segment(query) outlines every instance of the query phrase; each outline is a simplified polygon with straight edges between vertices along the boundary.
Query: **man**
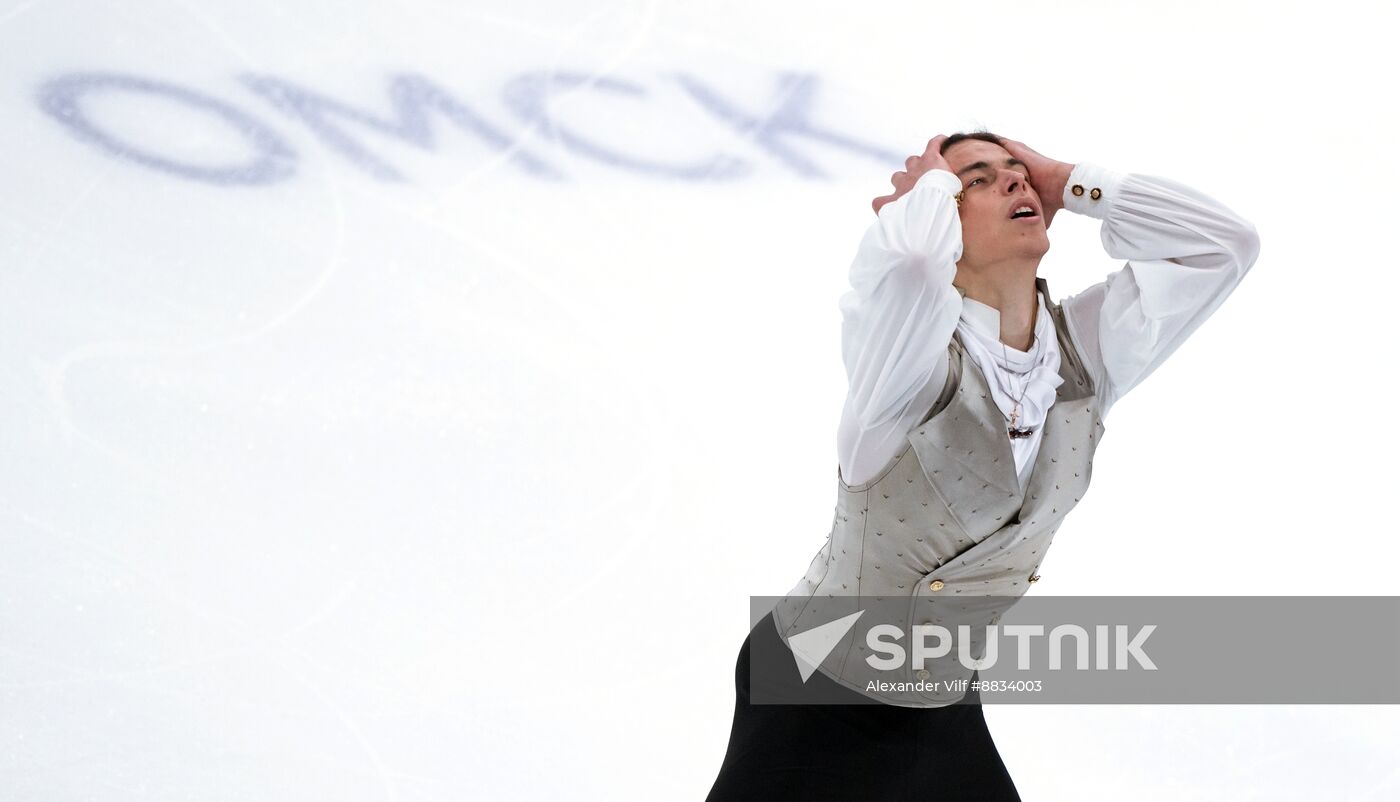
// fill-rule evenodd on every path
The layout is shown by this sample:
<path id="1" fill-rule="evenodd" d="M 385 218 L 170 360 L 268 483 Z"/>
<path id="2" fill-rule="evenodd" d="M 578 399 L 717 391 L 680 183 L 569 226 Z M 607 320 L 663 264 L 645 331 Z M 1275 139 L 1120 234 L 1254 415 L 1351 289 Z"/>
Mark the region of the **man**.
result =
<path id="1" fill-rule="evenodd" d="M 831 532 L 801 580 L 748 635 L 736 668 L 736 708 L 728 753 L 709 799 L 1020 799 L 982 719 L 979 696 L 955 660 L 919 670 L 902 663 L 892 670 L 870 661 L 865 633 L 876 624 L 894 624 L 900 632 L 967 617 L 976 656 L 978 634 L 1033 584 L 1055 531 L 1087 490 L 1106 411 L 1165 360 L 1227 298 L 1258 257 L 1259 240 L 1253 226 L 1212 198 L 1170 179 L 1055 161 L 1012 139 L 978 132 L 936 137 L 891 178 L 896 192 L 873 201 L 877 220 L 866 232 L 849 271 L 852 290 L 842 297 L 844 360 L 850 385 L 838 437 L 838 500 Z M 1036 271 L 1049 246 L 1046 228 L 1063 208 L 1103 220 L 1100 237 L 1110 257 L 1128 261 L 1104 281 L 1057 303 Z M 821 637 L 834 622 L 855 622 L 837 644 Z"/>
<path id="2" fill-rule="evenodd" d="M 1156 369 L 1224 301 L 1257 259 L 1259 242 L 1254 226 L 1198 191 L 1156 176 L 1121 175 L 1087 163 L 1074 165 L 1047 158 L 1021 143 L 984 132 L 936 137 L 890 179 L 896 191 L 872 202 L 880 221 L 867 234 L 849 273 L 853 290 L 842 297 L 843 350 L 850 388 L 837 439 L 842 475 L 850 485 L 864 483 L 903 449 L 906 435 L 926 412 L 947 374 L 946 344 L 957 329 L 992 385 L 1008 417 L 1018 414 L 1014 428 L 1034 431 L 1052 397 L 1044 382 L 1035 382 L 1032 330 L 1038 318 L 1037 270 L 1049 246 L 1047 228 L 1067 201 L 1074 212 L 1105 220 L 1101 239 L 1110 256 L 1131 261 L 1104 281 L 1060 302 L 1077 352 L 1091 372 L 1102 413 Z M 1011 441 L 1021 479 L 1033 463 L 1040 438 L 1034 434 Z M 1009 207 L 1027 201 L 1037 209 L 1030 217 L 1011 218 Z"/>

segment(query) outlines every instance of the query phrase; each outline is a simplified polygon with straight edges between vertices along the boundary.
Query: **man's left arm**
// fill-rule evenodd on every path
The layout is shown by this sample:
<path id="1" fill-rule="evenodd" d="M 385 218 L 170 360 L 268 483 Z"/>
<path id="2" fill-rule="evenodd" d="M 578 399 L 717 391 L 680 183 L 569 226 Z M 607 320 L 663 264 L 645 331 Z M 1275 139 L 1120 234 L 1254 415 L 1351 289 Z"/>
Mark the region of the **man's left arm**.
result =
<path id="1" fill-rule="evenodd" d="M 1061 301 L 1073 338 L 1093 376 L 1103 412 L 1161 365 L 1229 296 L 1258 258 L 1260 239 L 1253 225 L 1219 202 L 1197 190 L 1166 178 L 1134 173 L 1118 173 L 1091 163 L 1078 163 L 1069 174 L 1062 193 L 1063 209 L 1103 220 L 1101 239 L 1108 256 L 1128 261 L 1107 279 Z"/>

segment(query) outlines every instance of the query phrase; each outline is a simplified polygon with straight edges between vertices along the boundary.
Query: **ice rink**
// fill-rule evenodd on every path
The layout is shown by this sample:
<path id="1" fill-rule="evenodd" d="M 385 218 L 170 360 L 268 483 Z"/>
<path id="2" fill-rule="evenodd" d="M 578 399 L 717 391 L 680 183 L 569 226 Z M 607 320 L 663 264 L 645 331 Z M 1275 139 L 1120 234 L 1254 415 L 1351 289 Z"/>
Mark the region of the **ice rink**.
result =
<path id="1" fill-rule="evenodd" d="M 433 2 L 3 0 L 0 24 L 0 801 L 157 800 L 703 800 L 726 749 L 750 595 L 782 595 L 799 579 L 830 526 L 843 391 L 838 302 L 855 249 L 892 172 L 933 135 L 984 126 L 1060 160 L 1173 177 L 1209 193 L 1257 224 L 1262 256 L 1236 294 L 1153 376 L 1112 409 L 1091 496 L 1066 522 L 1035 592 L 1053 595 L 1393 595 L 1396 584 L 1393 339 L 1397 293 L 1392 194 L 1397 186 L 1394 21 L 1366 3 L 917 3 Z M 1357 705 L 987 705 L 986 720 L 1025 800 L 1400 800 L 1400 709 Z M 1122 266 L 1104 255 L 1096 219 L 1057 216 L 1041 272 L 1056 297 L 1075 293 Z M 1209 552 L 1174 547 L 1185 530 L 1220 532 Z M 1320 683 L 1347 681 L 1343 648 Z M 1307 648 L 1340 647 L 1321 634 Z"/>

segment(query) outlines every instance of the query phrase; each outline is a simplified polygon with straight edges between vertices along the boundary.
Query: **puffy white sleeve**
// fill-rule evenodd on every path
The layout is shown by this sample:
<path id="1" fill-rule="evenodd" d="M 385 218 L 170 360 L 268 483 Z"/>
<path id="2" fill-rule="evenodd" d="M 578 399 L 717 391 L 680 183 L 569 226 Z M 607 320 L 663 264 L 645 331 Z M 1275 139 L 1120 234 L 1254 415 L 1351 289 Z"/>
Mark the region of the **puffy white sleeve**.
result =
<path id="1" fill-rule="evenodd" d="M 1255 227 L 1227 207 L 1199 191 L 1166 178 L 1133 173 L 1121 174 L 1088 162 L 1075 165 L 1063 193 L 1066 210 L 1102 219 L 1101 240 L 1109 257 L 1127 260 L 1124 266 L 1099 283 L 1061 301 L 1073 339 L 1093 377 L 1103 412 L 1160 366 L 1229 296 L 1258 258 L 1259 238 Z"/>
<path id="2" fill-rule="evenodd" d="M 952 283 L 962 251 L 961 229 L 954 194 L 962 188 L 960 180 L 948 170 L 936 169 L 923 174 L 907 194 L 883 206 L 863 238 L 849 270 L 850 290 L 841 297 L 843 360 L 849 384 L 838 440 L 842 477 L 849 484 L 863 483 L 901 449 L 907 431 L 899 431 L 910 405 L 931 382 L 941 388 L 948 370 L 947 349 L 961 312 L 962 299 Z"/>

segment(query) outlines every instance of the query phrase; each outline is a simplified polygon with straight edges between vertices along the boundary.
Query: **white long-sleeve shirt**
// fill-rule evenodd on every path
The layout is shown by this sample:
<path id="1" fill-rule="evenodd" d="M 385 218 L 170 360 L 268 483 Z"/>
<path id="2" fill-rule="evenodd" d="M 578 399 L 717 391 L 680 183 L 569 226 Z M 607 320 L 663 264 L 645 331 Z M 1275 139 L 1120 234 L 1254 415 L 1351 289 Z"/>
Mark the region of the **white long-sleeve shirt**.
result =
<path id="1" fill-rule="evenodd" d="M 961 295 L 952 283 L 962 251 L 961 227 L 953 194 L 963 188 L 955 174 L 942 169 L 926 172 L 904 196 L 883 206 L 862 240 L 849 271 L 850 290 L 841 297 L 843 359 L 850 384 L 837 439 L 842 481 L 854 487 L 876 478 L 905 448 L 907 434 L 927 413 L 945 383 L 948 370 L 947 349 L 954 330 L 960 328 L 970 357 L 983 371 L 1000 408 L 1007 414 L 1024 389 L 1027 398 L 1054 399 L 1059 352 L 1043 301 L 1037 312 L 1035 340 L 1025 352 L 1000 344 L 1000 311 Z M 1061 301 L 1073 344 L 1092 376 L 1103 416 L 1115 402 L 1154 371 L 1226 299 L 1256 260 L 1260 242 L 1254 226 L 1206 194 L 1165 178 L 1133 173 L 1121 174 L 1088 162 L 1075 165 L 1063 193 L 1064 210 L 1102 219 L 1101 239 L 1108 256 L 1128 261 L 1102 281 Z M 1027 400 L 1022 399 L 1018 425 L 1035 425 L 1032 437 L 1011 440 L 1023 488 L 1041 441 L 1041 422 L 1028 418 Z M 1081 196 L 1070 191 L 1077 183 L 1086 189 Z M 1097 201 L 1089 195 L 1094 186 L 1102 191 Z"/>

